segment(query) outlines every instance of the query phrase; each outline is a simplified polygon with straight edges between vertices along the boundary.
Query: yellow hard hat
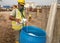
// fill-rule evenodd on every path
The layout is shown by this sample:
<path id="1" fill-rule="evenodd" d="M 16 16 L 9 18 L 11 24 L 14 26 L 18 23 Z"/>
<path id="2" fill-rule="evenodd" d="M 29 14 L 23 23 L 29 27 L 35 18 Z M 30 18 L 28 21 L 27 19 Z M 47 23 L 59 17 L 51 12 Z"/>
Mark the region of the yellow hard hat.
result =
<path id="1" fill-rule="evenodd" d="M 18 0 L 18 4 L 19 2 L 22 6 L 23 5 L 25 4 L 25 0 Z"/>

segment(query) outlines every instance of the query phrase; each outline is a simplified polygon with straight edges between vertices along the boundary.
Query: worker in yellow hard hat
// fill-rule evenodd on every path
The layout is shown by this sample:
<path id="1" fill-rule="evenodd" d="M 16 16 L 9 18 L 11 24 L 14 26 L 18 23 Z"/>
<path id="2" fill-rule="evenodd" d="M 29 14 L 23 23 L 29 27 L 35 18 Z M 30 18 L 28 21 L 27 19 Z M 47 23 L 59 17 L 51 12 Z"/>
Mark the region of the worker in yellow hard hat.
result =
<path id="1" fill-rule="evenodd" d="M 9 17 L 11 21 L 12 19 L 12 29 L 15 30 L 19 30 L 19 31 L 23 28 L 21 27 L 24 27 L 26 23 L 24 22 L 26 21 L 25 16 L 24 6 L 25 4 L 25 0 L 18 0 L 18 7 L 14 12 L 13 10 L 13 15 L 12 13 L 10 17 Z M 19 33 L 19 34 L 20 34 L 21 33 Z"/>
<path id="2" fill-rule="evenodd" d="M 22 28 L 22 24 L 21 23 L 23 18 L 25 18 L 25 14 L 24 10 L 25 0 L 18 0 L 18 7 L 13 13 L 15 14 L 11 14 L 10 19 L 11 21 L 12 19 L 12 28 L 15 30 L 20 30 Z"/>

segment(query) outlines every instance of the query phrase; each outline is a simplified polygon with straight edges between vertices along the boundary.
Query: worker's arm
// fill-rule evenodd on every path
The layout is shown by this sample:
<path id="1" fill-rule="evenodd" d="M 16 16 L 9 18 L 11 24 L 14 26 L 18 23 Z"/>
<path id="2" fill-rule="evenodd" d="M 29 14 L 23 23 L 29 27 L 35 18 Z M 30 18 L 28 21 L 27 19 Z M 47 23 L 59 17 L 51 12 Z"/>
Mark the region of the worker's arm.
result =
<path id="1" fill-rule="evenodd" d="M 13 21 L 15 21 L 16 20 L 14 16 L 10 16 L 9 19 Z"/>
<path id="2" fill-rule="evenodd" d="M 9 19 L 15 21 L 16 11 L 16 9 L 13 9 L 10 15 Z"/>
<path id="3" fill-rule="evenodd" d="M 15 9 L 13 10 L 12 11 L 10 15 L 9 19 L 13 21 L 19 22 L 20 20 L 15 17 L 16 15 L 16 10 Z"/>
<path id="4" fill-rule="evenodd" d="M 15 21 L 19 23 L 21 21 L 13 16 L 10 16 L 9 19 L 13 21 Z"/>

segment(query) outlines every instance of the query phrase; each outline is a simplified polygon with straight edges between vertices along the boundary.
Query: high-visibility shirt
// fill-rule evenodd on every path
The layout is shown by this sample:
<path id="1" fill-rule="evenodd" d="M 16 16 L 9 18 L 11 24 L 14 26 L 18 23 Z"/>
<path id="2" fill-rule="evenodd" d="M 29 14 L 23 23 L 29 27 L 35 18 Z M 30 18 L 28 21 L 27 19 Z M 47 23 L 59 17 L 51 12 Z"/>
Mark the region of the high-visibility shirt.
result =
<path id="1" fill-rule="evenodd" d="M 19 24 L 15 21 L 12 21 L 12 29 L 17 30 L 21 30 L 23 26 L 23 24 Z M 22 20 L 24 17 L 23 17 L 21 12 L 17 9 L 13 12 L 15 12 L 17 14 L 15 15 L 18 20 L 19 18 L 22 22 Z M 23 15 L 25 16 L 25 12 L 23 10 Z M 12 13 L 12 15 L 13 15 L 13 14 Z"/>

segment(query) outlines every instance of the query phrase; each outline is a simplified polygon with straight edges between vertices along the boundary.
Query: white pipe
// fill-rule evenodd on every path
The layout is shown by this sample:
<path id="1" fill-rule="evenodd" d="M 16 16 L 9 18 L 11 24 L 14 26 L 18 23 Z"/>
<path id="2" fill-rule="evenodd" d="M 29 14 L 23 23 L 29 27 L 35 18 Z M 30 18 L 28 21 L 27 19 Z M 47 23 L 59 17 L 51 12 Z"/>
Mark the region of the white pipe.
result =
<path id="1" fill-rule="evenodd" d="M 51 43 L 52 42 L 53 34 L 54 27 L 55 17 L 57 10 L 57 2 L 53 3 L 52 4 L 50 10 L 48 21 L 46 30 L 47 34 L 47 43 Z"/>

